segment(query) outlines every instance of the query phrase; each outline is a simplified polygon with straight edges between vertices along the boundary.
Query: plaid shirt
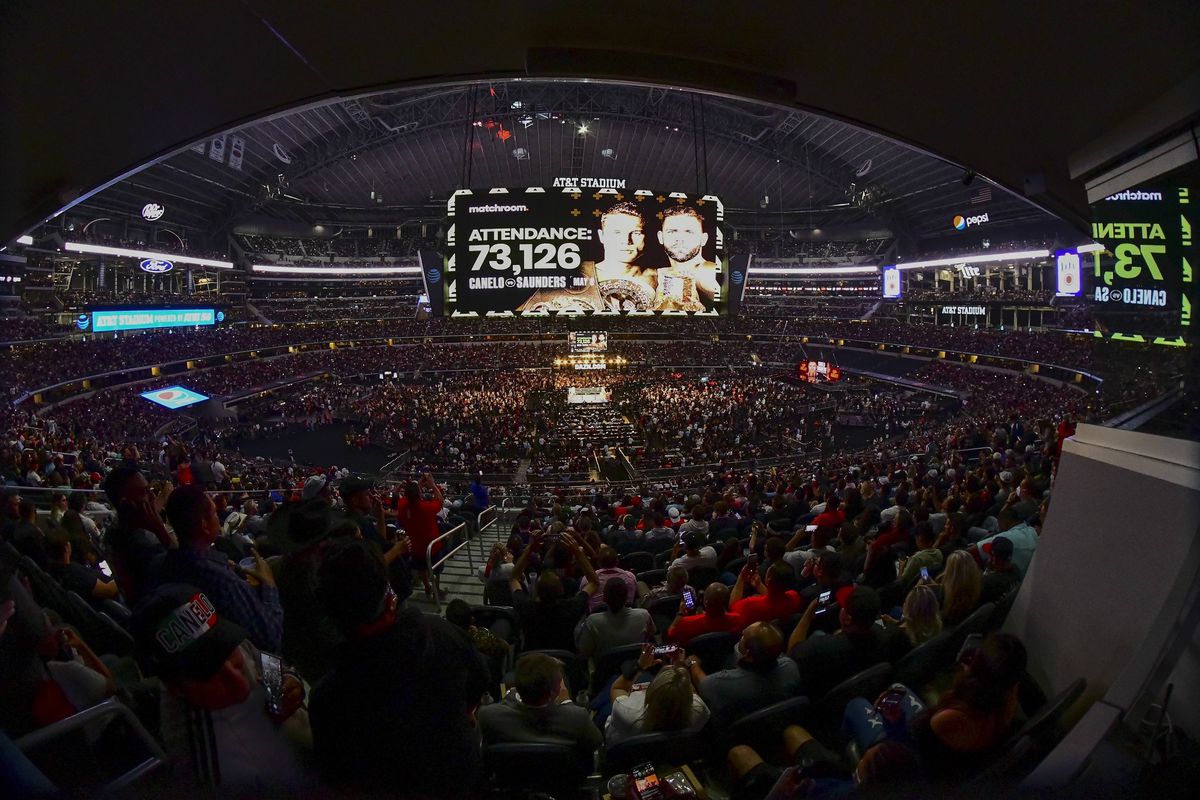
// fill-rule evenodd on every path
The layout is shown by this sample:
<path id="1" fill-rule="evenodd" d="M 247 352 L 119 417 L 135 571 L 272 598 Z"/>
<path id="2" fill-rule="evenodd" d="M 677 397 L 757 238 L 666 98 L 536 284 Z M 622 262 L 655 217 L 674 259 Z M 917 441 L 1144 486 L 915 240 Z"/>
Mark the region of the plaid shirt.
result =
<path id="1" fill-rule="evenodd" d="M 251 642 L 262 650 L 273 653 L 281 652 L 283 612 L 276 587 L 260 586 L 257 592 L 230 568 L 225 555 L 215 550 L 200 554 L 188 549 L 181 548 L 167 552 L 155 576 L 157 583 L 182 583 L 201 589 L 209 598 L 219 613 L 245 629 Z"/>

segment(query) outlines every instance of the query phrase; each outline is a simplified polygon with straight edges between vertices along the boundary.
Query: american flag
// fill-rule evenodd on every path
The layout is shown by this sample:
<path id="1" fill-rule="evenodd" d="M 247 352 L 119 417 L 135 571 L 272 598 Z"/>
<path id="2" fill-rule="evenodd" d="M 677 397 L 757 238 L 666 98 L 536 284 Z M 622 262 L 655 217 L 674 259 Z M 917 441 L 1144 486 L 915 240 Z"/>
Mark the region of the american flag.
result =
<path id="1" fill-rule="evenodd" d="M 983 186 L 970 196 L 970 204 L 981 204 L 989 202 L 992 200 L 992 188 L 989 186 Z"/>

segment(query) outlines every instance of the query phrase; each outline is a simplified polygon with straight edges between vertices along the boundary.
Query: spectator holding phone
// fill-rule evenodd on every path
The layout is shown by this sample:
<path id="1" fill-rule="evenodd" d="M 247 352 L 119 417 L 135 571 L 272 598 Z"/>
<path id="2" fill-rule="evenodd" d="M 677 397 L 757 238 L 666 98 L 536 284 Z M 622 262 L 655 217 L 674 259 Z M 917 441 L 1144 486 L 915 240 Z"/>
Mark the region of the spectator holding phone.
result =
<path id="1" fill-rule="evenodd" d="M 531 558 L 541 553 L 542 535 L 534 532 L 512 571 L 510 582 L 513 604 L 521 620 L 526 649 L 558 649 L 573 650 L 575 646 L 575 630 L 582 617 L 587 613 L 589 597 L 597 585 L 596 573 L 578 541 L 568 534 L 562 535 L 561 544 L 572 552 L 584 575 L 584 583 L 580 591 L 568 597 L 561 576 L 553 570 L 547 569 L 538 574 L 535 600 L 521 582 Z"/>
<path id="2" fill-rule="evenodd" d="M 709 711 L 703 700 L 695 692 L 687 669 L 682 666 L 683 652 L 677 648 L 660 656 L 655 654 L 656 648 L 646 643 L 638 662 L 639 671 L 646 674 L 656 666 L 662 666 L 656 675 L 643 674 L 638 676 L 638 681 L 621 676 L 611 686 L 612 709 L 605 730 L 605 741 L 609 747 L 629 737 L 645 733 L 690 731 L 699 732 L 709 720 Z M 644 687 L 642 678 L 649 678 L 649 685 Z M 672 662 L 664 666 L 664 657 Z"/>
<path id="3" fill-rule="evenodd" d="M 665 634 L 665 641 L 685 647 L 696 637 L 706 633 L 721 632 L 739 632 L 746 627 L 747 621 L 742 615 L 728 611 L 730 588 L 719 582 L 713 582 L 704 590 L 702 610 L 694 607 L 689 608 L 685 598 L 681 600 L 677 615 Z"/>
<path id="4" fill-rule="evenodd" d="M 901 560 L 898 565 L 899 579 L 906 585 L 916 580 L 918 576 L 922 574 L 922 569 L 933 570 L 941 567 L 943 562 L 943 555 L 941 551 L 935 544 L 936 539 L 932 526 L 927 521 L 913 527 L 913 536 L 917 550 L 912 556 Z"/>
<path id="5" fill-rule="evenodd" d="M 798 592 L 794 589 L 795 573 L 791 565 L 781 560 L 771 565 L 764 580 L 760 577 L 752 562 L 748 561 L 739 574 L 731 595 L 731 610 L 749 622 L 776 620 L 789 617 L 800 611 L 802 601 Z M 753 588 L 758 594 L 746 597 L 747 587 Z"/>
<path id="6" fill-rule="evenodd" d="M 206 790 L 242 793 L 298 792 L 312 785 L 302 764 L 301 753 L 311 738 L 306 714 L 301 710 L 304 695 L 302 682 L 286 666 L 279 669 L 278 686 L 268 686 L 263 673 L 263 660 L 276 658 L 262 653 L 247 640 L 246 631 L 223 616 L 199 587 L 167 583 L 154 589 L 138 606 L 132 623 L 138 658 L 145 671 L 161 679 L 166 688 L 161 697 L 162 732 L 166 750 L 177 768 Z"/>

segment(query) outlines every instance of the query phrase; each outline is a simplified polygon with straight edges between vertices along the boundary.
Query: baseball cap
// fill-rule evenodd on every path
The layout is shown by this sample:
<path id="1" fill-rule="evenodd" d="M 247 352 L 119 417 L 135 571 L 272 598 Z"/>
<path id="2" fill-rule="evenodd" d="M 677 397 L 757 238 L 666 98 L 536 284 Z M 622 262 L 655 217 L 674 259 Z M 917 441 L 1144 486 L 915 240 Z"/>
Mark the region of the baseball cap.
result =
<path id="1" fill-rule="evenodd" d="M 684 532 L 681 538 L 687 548 L 699 548 L 704 546 L 707 542 L 707 535 L 704 531 L 697 529 L 689 529 Z"/>
<path id="2" fill-rule="evenodd" d="M 329 480 L 324 475 L 312 475 L 305 481 L 302 492 L 302 499 L 306 501 L 314 498 L 320 494 L 325 488 Z"/>
<path id="3" fill-rule="evenodd" d="M 680 517 L 680 512 L 679 508 L 675 506 L 671 506 L 668 510 L 668 516 L 673 520 L 678 520 Z"/>
<path id="4" fill-rule="evenodd" d="M 371 490 L 375 485 L 369 481 L 355 477 L 350 477 L 341 481 L 338 488 L 344 500 L 360 492 Z M 307 495 L 308 485 L 306 481 L 305 492 Z"/>
<path id="5" fill-rule="evenodd" d="M 1005 483 L 1011 483 L 1013 480 L 1013 475 L 1011 471 L 1005 470 L 1000 473 L 999 476 L 1000 480 Z"/>
<path id="6" fill-rule="evenodd" d="M 151 672 L 161 677 L 203 681 L 215 674 L 233 651 L 248 637 L 246 631 L 236 624 L 221 617 L 208 597 L 196 587 L 183 584 L 164 584 L 140 602 L 131 620 L 139 661 Z"/>

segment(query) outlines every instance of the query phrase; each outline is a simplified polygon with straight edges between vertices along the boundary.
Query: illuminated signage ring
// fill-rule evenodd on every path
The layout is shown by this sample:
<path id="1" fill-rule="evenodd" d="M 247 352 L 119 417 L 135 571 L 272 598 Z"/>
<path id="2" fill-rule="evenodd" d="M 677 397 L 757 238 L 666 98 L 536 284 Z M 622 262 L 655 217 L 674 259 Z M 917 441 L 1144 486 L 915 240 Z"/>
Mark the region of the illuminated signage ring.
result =
<path id="1" fill-rule="evenodd" d="M 155 221 L 163 217 L 165 213 L 165 207 L 157 203 L 148 203 L 141 209 L 141 216 L 148 221 Z"/>
<path id="2" fill-rule="evenodd" d="M 148 273 L 159 274 L 169 272 L 174 269 L 174 264 L 169 260 L 148 258 L 141 261 L 139 266 L 141 270 Z"/>

